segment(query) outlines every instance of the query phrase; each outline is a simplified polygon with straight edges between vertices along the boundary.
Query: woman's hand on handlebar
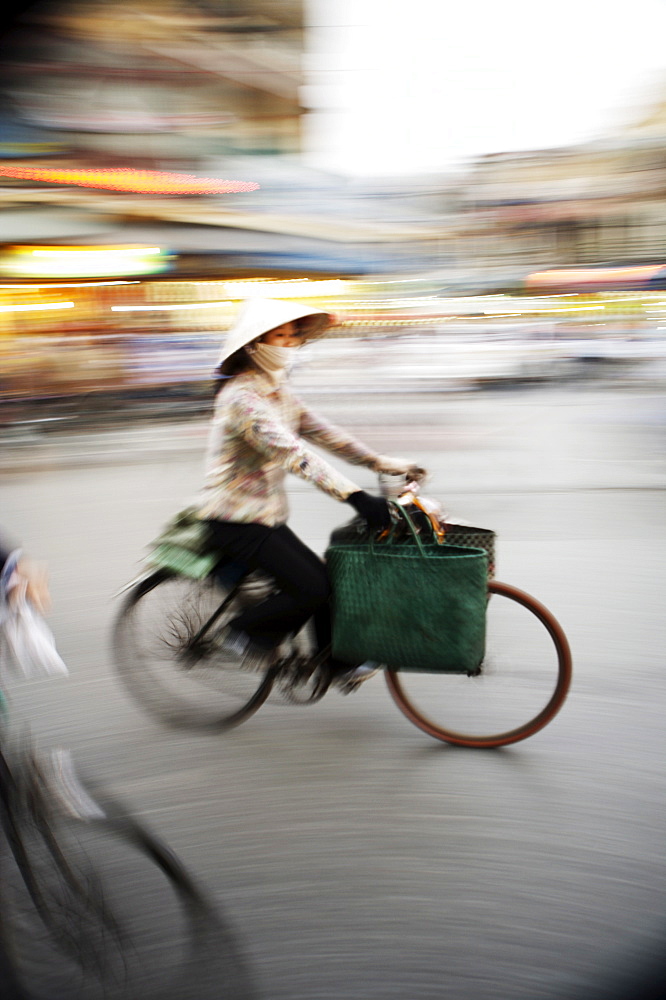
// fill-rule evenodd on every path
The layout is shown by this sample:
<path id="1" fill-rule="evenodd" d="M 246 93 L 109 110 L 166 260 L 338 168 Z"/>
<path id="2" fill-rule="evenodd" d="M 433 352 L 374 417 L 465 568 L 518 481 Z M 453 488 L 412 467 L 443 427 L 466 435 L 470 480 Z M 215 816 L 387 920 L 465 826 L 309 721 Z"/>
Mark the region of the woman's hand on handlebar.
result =
<path id="1" fill-rule="evenodd" d="M 370 530 L 390 528 L 392 522 L 390 505 L 386 499 L 374 496 L 364 491 L 357 491 L 345 499 L 366 522 Z"/>
<path id="2" fill-rule="evenodd" d="M 379 455 L 375 460 L 372 467 L 376 472 L 388 475 L 404 475 L 407 480 L 422 481 L 427 475 L 427 470 L 409 459 Z"/>

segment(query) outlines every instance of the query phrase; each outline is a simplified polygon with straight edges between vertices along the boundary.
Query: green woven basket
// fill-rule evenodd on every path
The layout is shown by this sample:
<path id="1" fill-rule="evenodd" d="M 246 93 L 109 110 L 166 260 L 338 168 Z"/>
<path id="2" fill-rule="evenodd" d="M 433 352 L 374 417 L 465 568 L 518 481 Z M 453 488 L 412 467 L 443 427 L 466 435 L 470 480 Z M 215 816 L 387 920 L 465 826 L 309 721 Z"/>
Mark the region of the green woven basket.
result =
<path id="1" fill-rule="evenodd" d="M 484 657 L 488 568 L 487 553 L 481 549 L 423 543 L 414 531 L 414 545 L 397 544 L 391 536 L 384 542 L 331 545 L 325 554 L 333 591 L 333 631 L 332 650 L 335 658 L 350 663 L 374 660 L 394 669 L 428 672 L 476 673 Z M 403 508 L 395 504 L 401 518 L 411 522 Z"/>

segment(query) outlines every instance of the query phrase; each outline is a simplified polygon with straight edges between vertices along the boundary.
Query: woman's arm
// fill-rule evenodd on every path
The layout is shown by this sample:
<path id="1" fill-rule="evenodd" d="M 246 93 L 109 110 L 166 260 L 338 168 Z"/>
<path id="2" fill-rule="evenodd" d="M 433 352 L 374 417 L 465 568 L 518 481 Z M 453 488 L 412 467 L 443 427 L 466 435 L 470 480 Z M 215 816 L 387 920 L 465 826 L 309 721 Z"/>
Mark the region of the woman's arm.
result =
<path id="1" fill-rule="evenodd" d="M 274 409 L 267 405 L 263 397 L 247 389 L 238 392 L 229 404 L 229 427 L 241 435 L 257 452 L 274 461 L 286 471 L 290 472 L 313 484 L 336 499 L 344 502 L 351 494 L 359 491 L 359 486 L 336 470 L 324 459 L 308 448 L 302 439 L 276 418 Z"/>
<path id="2" fill-rule="evenodd" d="M 360 465 L 372 468 L 375 461 L 378 457 L 377 453 L 355 438 L 342 428 L 328 421 L 311 410 L 300 400 L 296 400 L 300 414 L 300 423 L 299 430 L 302 437 L 327 450 L 344 458 L 352 464 Z"/>
<path id="3" fill-rule="evenodd" d="M 403 475 L 420 480 L 426 476 L 426 470 L 408 459 L 392 457 L 378 454 L 338 426 L 330 423 L 305 406 L 301 400 L 297 400 L 300 411 L 300 432 L 302 436 L 323 448 L 344 458 L 352 464 L 362 465 L 376 472 L 392 475 Z"/>

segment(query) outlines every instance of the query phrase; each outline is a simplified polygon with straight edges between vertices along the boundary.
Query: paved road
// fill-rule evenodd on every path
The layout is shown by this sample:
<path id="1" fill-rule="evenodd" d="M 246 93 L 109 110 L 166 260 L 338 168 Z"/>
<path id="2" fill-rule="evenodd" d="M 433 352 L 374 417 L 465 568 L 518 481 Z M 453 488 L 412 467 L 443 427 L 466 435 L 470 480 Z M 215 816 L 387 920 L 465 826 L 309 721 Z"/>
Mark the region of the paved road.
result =
<path id="1" fill-rule="evenodd" d="M 174 846 L 230 913 L 266 1000 L 561 1000 L 626 996 L 623 977 L 638 975 L 661 948 L 666 921 L 664 882 L 664 722 L 666 691 L 664 615 L 664 400 L 658 393 L 590 386 L 453 395 L 318 401 L 320 407 L 383 450 L 417 456 L 433 469 L 430 489 L 455 514 L 499 531 L 499 576 L 537 595 L 555 612 L 569 634 L 575 656 L 575 679 L 569 700 L 555 722 L 531 740 L 496 752 L 465 751 L 436 744 L 398 715 L 380 679 L 349 699 L 333 694 L 312 709 L 269 706 L 228 737 L 175 734 L 146 719 L 117 686 L 109 657 L 108 636 L 116 589 L 135 572 L 144 544 L 197 487 L 205 432 L 201 424 L 148 426 L 6 449 L 0 496 L 2 519 L 51 564 L 55 609 L 51 621 L 71 679 L 19 685 L 14 699 L 44 741 L 68 745 L 85 767 L 103 779 Z M 319 551 L 346 512 L 322 494 L 294 480 L 292 525 Z"/>

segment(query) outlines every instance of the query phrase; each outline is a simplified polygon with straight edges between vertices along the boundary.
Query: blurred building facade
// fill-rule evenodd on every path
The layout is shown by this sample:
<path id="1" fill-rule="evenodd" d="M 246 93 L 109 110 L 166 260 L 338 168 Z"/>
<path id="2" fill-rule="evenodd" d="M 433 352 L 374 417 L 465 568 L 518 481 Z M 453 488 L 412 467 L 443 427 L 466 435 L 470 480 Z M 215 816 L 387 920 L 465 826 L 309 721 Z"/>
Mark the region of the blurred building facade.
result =
<path id="1" fill-rule="evenodd" d="M 462 174 L 355 180 L 308 169 L 303 163 L 302 58 L 308 43 L 304 0 L 73 0 L 36 9 L 4 47 L 0 136 L 0 389 L 12 411 L 107 394 L 111 413 L 126 394 L 163 394 L 166 385 L 188 399 L 205 395 L 221 333 L 232 321 L 237 302 L 260 287 L 263 294 L 307 299 L 339 316 L 332 336 L 343 353 L 354 339 L 367 354 L 360 367 L 379 385 L 403 375 L 407 351 L 414 385 L 430 387 L 563 377 L 574 358 L 592 358 L 591 341 L 657 331 L 666 320 L 666 303 L 610 303 L 504 295 L 524 288 L 525 276 L 538 269 L 662 261 L 666 252 L 666 102 L 634 126 L 583 147 L 483 156 Z M 197 178 L 235 178 L 260 184 L 258 191 L 181 196 L 141 187 L 109 190 L 55 180 L 61 167 L 195 173 Z M 31 167 L 54 169 L 52 181 L 36 180 Z M 147 251 L 145 266 L 137 261 L 137 247 Z"/>
<path id="2" fill-rule="evenodd" d="M 145 0 L 127 3 L 105 0 L 69 0 L 58 5 L 35 5 L 7 39 L 3 53 L 3 90 L 16 117 L 60 141 L 62 149 L 81 157 L 120 158 L 162 166 L 168 161 L 195 166 L 205 157 L 232 153 L 275 154 L 300 152 L 302 107 L 298 98 L 302 83 L 303 7 L 301 0 Z"/>
<path id="3" fill-rule="evenodd" d="M 367 200 L 364 191 L 349 190 L 344 180 L 306 169 L 301 161 L 304 107 L 301 102 L 306 31 L 303 0 L 135 0 L 69 0 L 61 5 L 37 5 L 4 43 L 1 81 L 5 111 L 0 113 L 0 159 L 50 166 L 179 170 L 260 181 L 261 190 L 250 195 L 175 199 L 144 191 L 120 194 L 54 184 L 2 179 L 0 242 L 145 243 L 166 245 L 177 255 L 179 272 L 203 275 L 261 272 L 351 274 L 427 267 L 439 236 L 408 210 L 385 210 L 390 199 Z"/>
<path id="4" fill-rule="evenodd" d="M 491 271 L 511 269 L 519 273 L 539 268 L 666 261 L 666 101 L 659 103 L 648 117 L 600 141 L 570 148 L 485 156 L 474 164 L 460 191 L 460 214 L 453 237 L 459 253 Z"/>
<path id="5" fill-rule="evenodd" d="M 0 191 L 3 213 L 0 242 L 43 238 L 51 242 L 162 242 L 178 253 L 193 273 L 209 274 L 219 266 L 247 273 L 263 262 L 269 270 L 335 273 L 439 272 L 444 287 L 451 292 L 515 287 L 524 275 L 535 269 L 662 260 L 666 250 L 666 100 L 642 120 L 601 141 L 572 148 L 489 155 L 471 164 L 465 175 L 355 182 L 307 170 L 299 159 L 304 142 L 302 91 L 308 36 L 304 0 L 72 0 L 58 5 L 37 5 L 4 45 L 2 83 L 5 110 L 0 117 L 0 157 L 45 163 L 189 170 L 260 180 L 261 192 L 224 198 L 176 199 L 138 193 L 126 195 L 3 180 Z"/>

